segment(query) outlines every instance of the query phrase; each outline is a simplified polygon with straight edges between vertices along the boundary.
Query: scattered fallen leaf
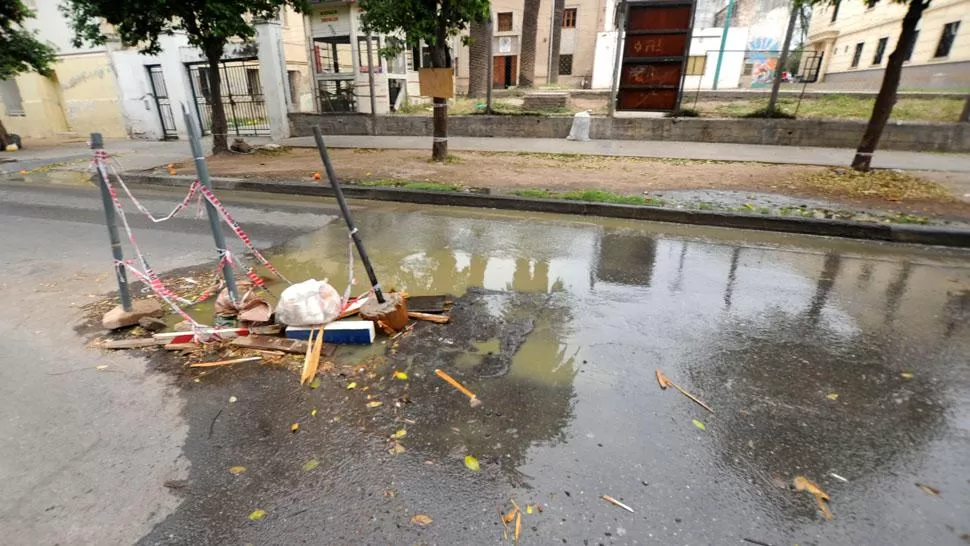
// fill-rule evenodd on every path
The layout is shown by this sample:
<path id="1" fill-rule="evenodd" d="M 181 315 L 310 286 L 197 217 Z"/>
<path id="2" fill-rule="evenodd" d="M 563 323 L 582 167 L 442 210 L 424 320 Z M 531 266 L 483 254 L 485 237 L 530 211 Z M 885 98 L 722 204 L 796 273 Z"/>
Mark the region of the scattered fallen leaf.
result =
<path id="1" fill-rule="evenodd" d="M 395 443 L 389 451 L 390 453 L 395 454 L 401 454 L 405 452 L 406 448 L 402 445 L 399 443 Z"/>
<path id="2" fill-rule="evenodd" d="M 527 504 L 526 509 L 526 513 L 528 514 L 532 514 L 534 509 L 534 505 L 530 504 Z"/>
<path id="3" fill-rule="evenodd" d="M 602 495 L 601 498 L 606 501 L 631 513 L 635 513 L 633 509 L 627 505 L 608 495 Z"/>
<path id="4" fill-rule="evenodd" d="M 839 398 L 839 394 L 835 393 L 830 393 L 825 397 L 828 399 L 834 401 L 838 399 Z"/>
<path id="5" fill-rule="evenodd" d="M 315 458 L 307 461 L 303 466 L 303 471 L 311 471 L 318 467 L 321 463 Z"/>
<path id="6" fill-rule="evenodd" d="M 316 410 L 315 408 L 311 410 L 310 415 L 312 416 L 316 416 L 317 414 L 317 408 Z"/>
<path id="7" fill-rule="evenodd" d="M 507 524 L 512 522 L 515 518 L 516 514 L 518 513 L 518 509 L 512 508 L 514 509 L 507 514 L 504 514 L 502 518 L 503 519 L 503 523 Z"/>
<path id="8" fill-rule="evenodd" d="M 470 455 L 466 455 L 464 461 L 465 466 L 469 469 L 473 471 L 480 471 L 480 466 L 478 460 L 474 456 Z"/>
<path id="9" fill-rule="evenodd" d="M 702 422 L 696 419 L 693 419 L 692 422 L 698 429 L 706 431 L 706 425 Z"/>
<path id="10" fill-rule="evenodd" d="M 807 491 L 813 495 L 822 514 L 825 519 L 829 520 L 833 519 L 833 515 L 828 505 L 830 499 L 829 495 L 820 489 L 819 486 L 804 476 L 796 476 L 793 481 L 796 490 L 801 491 Z"/>
<path id="11" fill-rule="evenodd" d="M 407 373 L 399 371 L 395 371 L 393 375 L 394 378 L 400 380 L 406 380 L 409 378 L 408 377 Z"/>
<path id="12" fill-rule="evenodd" d="M 299 424 L 297 423 L 293 423 L 290 428 L 290 429 L 292 433 L 296 433 L 299 429 Z"/>
<path id="13" fill-rule="evenodd" d="M 902 378 L 907 379 L 912 379 L 914 376 L 914 374 L 910 372 L 901 372 L 900 375 Z"/>
<path id="14" fill-rule="evenodd" d="M 407 433 L 406 429 L 401 429 L 397 431 L 392 435 L 392 438 L 397 439 L 399 439 L 404 437 L 408 434 Z"/>
<path id="15" fill-rule="evenodd" d="M 317 389 L 320 385 L 321 383 L 319 377 L 315 377 L 311 382 L 310 384 L 310 388 L 313 389 Z"/>
<path id="16" fill-rule="evenodd" d="M 231 474 L 238 475 L 244 473 L 248 469 L 244 466 L 232 466 L 234 467 L 230 467 L 229 471 Z"/>
<path id="17" fill-rule="evenodd" d="M 378 400 L 376 400 L 367 403 L 367 407 L 371 408 L 375 408 L 381 406 L 382 402 Z"/>
<path id="18" fill-rule="evenodd" d="M 357 383 L 356 382 L 352 382 L 348 384 L 347 383 L 346 389 L 351 390 L 356 388 L 357 387 Z"/>
<path id="19" fill-rule="evenodd" d="M 94 368 L 97 370 L 103 370 L 108 368 L 110 366 L 106 365 L 99 365 Z"/>
<path id="20" fill-rule="evenodd" d="M 926 493 L 933 496 L 939 496 L 941 492 L 939 489 L 931 486 L 919 483 L 914 483 L 917 487 Z"/>
<path id="21" fill-rule="evenodd" d="M 417 514 L 411 518 L 412 524 L 424 526 L 429 525 L 433 522 L 432 518 L 430 516 L 423 514 Z"/>
<path id="22" fill-rule="evenodd" d="M 237 397 L 233 396 L 230 396 L 229 401 L 229 403 L 234 403 L 238 400 Z"/>
<path id="23" fill-rule="evenodd" d="M 267 514 L 264 510 L 258 509 L 249 514 L 249 519 L 253 521 L 258 521 L 264 518 Z"/>

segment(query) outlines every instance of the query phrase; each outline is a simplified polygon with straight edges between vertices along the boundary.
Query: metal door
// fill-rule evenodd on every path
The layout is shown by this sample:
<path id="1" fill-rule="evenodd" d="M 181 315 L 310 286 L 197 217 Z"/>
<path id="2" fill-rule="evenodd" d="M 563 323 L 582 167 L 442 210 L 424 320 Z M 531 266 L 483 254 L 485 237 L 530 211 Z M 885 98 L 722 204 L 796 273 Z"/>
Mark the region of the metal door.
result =
<path id="1" fill-rule="evenodd" d="M 270 135 L 270 130 L 260 78 L 258 62 L 253 58 L 249 59 L 224 61 L 220 63 L 221 91 L 223 108 L 226 115 L 228 134 L 238 136 Z M 207 63 L 187 64 L 193 96 L 203 133 L 211 134 L 212 107 L 210 100 L 211 94 Z"/>
<path id="2" fill-rule="evenodd" d="M 178 138 L 177 131 L 169 97 L 168 98 L 167 89 L 164 79 L 162 69 L 160 65 L 151 65 L 146 67 L 148 71 L 154 99 L 163 131 L 163 140 L 174 140 Z"/>

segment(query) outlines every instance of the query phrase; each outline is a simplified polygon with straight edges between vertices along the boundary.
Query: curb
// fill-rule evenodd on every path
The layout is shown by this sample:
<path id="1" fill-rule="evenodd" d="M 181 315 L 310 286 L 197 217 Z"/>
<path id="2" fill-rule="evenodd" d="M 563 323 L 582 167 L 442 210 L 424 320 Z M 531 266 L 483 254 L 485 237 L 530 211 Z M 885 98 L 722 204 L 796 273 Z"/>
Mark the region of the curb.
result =
<path id="1" fill-rule="evenodd" d="M 669 209 L 658 207 L 542 199 L 457 192 L 438 192 L 395 188 L 343 185 L 344 196 L 354 199 L 403 202 L 417 204 L 455 206 L 616 218 L 812 235 L 901 243 L 970 248 L 970 230 L 931 226 L 867 223 L 837 220 L 780 217 L 704 211 Z M 301 196 L 334 197 L 333 189 L 327 185 L 298 182 L 262 182 L 243 179 L 212 178 L 214 189 L 258 192 Z M 126 173 L 126 181 L 142 185 L 170 187 L 182 187 L 195 178 Z"/>

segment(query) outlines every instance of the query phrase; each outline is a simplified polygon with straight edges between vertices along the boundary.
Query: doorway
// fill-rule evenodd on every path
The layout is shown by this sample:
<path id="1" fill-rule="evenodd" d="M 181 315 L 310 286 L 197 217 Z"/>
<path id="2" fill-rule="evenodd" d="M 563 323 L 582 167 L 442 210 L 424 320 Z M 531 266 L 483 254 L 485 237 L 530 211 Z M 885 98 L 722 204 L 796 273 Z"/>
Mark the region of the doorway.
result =
<path id="1" fill-rule="evenodd" d="M 172 110 L 170 101 L 164 79 L 161 65 L 150 65 L 145 68 L 147 68 L 152 89 L 152 92 L 163 131 L 162 140 L 174 140 L 178 138 L 176 126 Z"/>
<path id="2" fill-rule="evenodd" d="M 493 57 L 493 79 L 492 84 L 493 88 L 508 88 L 516 85 L 517 69 L 517 56 L 513 55 L 507 56 L 497 56 Z"/>

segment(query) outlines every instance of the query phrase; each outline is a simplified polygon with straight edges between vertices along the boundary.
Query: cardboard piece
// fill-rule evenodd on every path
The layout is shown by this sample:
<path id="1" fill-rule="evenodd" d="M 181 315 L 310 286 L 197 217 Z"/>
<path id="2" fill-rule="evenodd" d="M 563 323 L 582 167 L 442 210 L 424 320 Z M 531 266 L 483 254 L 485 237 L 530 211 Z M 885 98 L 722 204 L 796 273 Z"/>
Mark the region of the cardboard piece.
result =
<path id="1" fill-rule="evenodd" d="M 449 98 L 454 98 L 454 70 L 451 68 L 420 68 L 419 73 L 420 95 L 428 97 Z"/>

